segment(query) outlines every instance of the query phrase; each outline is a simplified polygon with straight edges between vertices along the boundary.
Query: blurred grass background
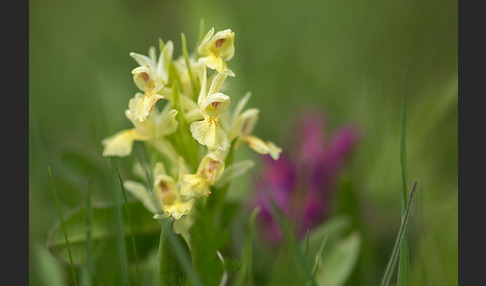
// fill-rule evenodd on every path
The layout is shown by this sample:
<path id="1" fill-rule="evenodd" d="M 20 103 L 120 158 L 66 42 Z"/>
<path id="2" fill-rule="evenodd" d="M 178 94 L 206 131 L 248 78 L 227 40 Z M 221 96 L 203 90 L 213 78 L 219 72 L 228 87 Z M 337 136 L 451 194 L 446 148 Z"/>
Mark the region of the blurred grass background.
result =
<path id="1" fill-rule="evenodd" d="M 346 171 L 353 184 L 367 229 L 377 255 L 374 273 L 361 285 L 377 285 L 389 257 L 400 222 L 400 201 L 401 195 L 400 159 L 401 93 L 406 72 L 408 184 L 418 181 L 419 188 L 409 228 L 409 238 L 412 285 L 457 285 L 458 277 L 458 175 L 458 2 L 453 0 L 365 1 L 232 1 L 189 1 L 123 0 L 88 1 L 29 0 L 29 280 L 32 285 L 66 285 L 70 274 L 44 249 L 48 231 L 58 217 L 47 168 L 51 166 L 64 214 L 86 201 L 89 179 L 93 184 L 93 201 L 107 201 L 110 182 L 108 161 L 101 157 L 101 139 L 131 125 L 122 113 L 136 90 L 130 71 L 137 65 L 128 52 L 147 53 L 149 46 L 157 45 L 158 38 L 175 42 L 175 57 L 181 54 L 180 33 L 185 33 L 189 47 L 195 46 L 200 19 L 205 19 L 206 31 L 213 26 L 217 30 L 231 28 L 236 34 L 235 57 L 228 63 L 237 76 L 229 81 L 229 95 L 237 99 L 250 89 L 253 95 L 249 104 L 262 110 L 255 133 L 284 147 L 289 146 L 289 129 L 298 113 L 308 107 L 321 109 L 328 117 L 331 131 L 346 122 L 353 122 L 361 129 L 362 139 Z M 232 187 L 234 194 L 250 192 L 251 173 Z"/>

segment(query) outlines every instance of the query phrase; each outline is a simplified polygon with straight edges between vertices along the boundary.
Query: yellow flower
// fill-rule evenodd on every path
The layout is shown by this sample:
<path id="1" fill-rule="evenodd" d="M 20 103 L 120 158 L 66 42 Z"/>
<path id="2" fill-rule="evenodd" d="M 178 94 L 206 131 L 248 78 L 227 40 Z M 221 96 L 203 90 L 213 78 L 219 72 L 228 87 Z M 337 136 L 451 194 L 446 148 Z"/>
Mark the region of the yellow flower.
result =
<path id="1" fill-rule="evenodd" d="M 135 141 L 147 141 L 165 136 L 176 131 L 178 124 L 175 118 L 177 114 L 177 110 L 173 109 L 170 109 L 170 105 L 167 104 L 161 113 L 155 110 L 147 118 L 144 122 L 140 122 L 134 119 L 130 110 L 125 110 L 125 116 L 131 121 L 135 128 L 120 131 L 109 137 L 102 140 L 102 144 L 104 145 L 103 156 L 118 156 L 122 157 L 131 154 L 133 143 Z M 136 97 L 142 97 L 141 93 L 137 93 Z"/>
<path id="2" fill-rule="evenodd" d="M 239 102 L 236 107 L 231 120 L 231 127 L 228 132 L 229 141 L 237 137 L 238 137 L 236 144 L 239 146 L 243 143 L 247 143 L 249 147 L 259 154 L 269 154 L 275 160 L 277 160 L 282 150 L 272 142 L 266 141 L 266 142 L 255 136 L 251 135 L 258 120 L 259 110 L 255 108 L 252 108 L 242 111 L 251 95 L 250 93 L 247 93 Z"/>
<path id="3" fill-rule="evenodd" d="M 150 212 L 154 213 L 154 217 L 156 219 L 169 217 L 171 216 L 178 220 L 184 215 L 189 214 L 194 202 L 192 198 L 180 196 L 175 181 L 166 172 L 162 163 L 157 162 L 153 171 L 154 181 L 154 194 L 152 194 L 146 189 L 144 185 L 138 182 L 128 180 L 123 183 L 125 188 L 144 204 L 144 205 Z"/>
<path id="4" fill-rule="evenodd" d="M 199 58 L 199 60 L 206 65 L 206 66 L 219 72 L 226 70 L 228 71 L 228 75 L 233 77 L 234 73 L 227 67 L 226 62 L 227 61 L 231 60 L 234 55 L 234 40 L 235 36 L 234 32 L 229 29 L 222 31 L 220 31 L 214 34 L 214 27 L 205 35 L 198 49 L 198 53 L 205 57 Z"/>
<path id="5" fill-rule="evenodd" d="M 181 183 L 181 189 L 180 191 L 181 195 L 196 197 L 209 196 L 211 193 L 209 186 L 213 185 L 220 177 L 224 170 L 224 165 L 223 152 L 210 152 L 202 159 L 195 174 L 189 174 L 184 166 L 180 164 L 179 180 Z"/>
<path id="6" fill-rule="evenodd" d="M 204 119 L 201 121 L 195 121 L 189 126 L 193 137 L 201 144 L 207 146 L 211 150 L 226 150 L 230 145 L 225 131 L 223 130 L 218 121 L 220 114 L 226 111 L 230 103 L 230 97 L 218 91 L 228 75 L 226 71 L 223 71 L 217 74 L 213 80 L 208 92 L 206 92 L 207 88 L 206 69 L 204 66 L 200 76 L 202 80 L 201 89 L 198 99 L 198 103 L 199 109 Z"/>
<path id="7" fill-rule="evenodd" d="M 281 148 L 276 145 L 272 142 L 268 141 L 265 142 L 259 138 L 255 136 L 249 135 L 247 135 L 240 138 L 242 141 L 247 143 L 249 147 L 255 151 L 256 152 L 262 154 L 269 154 L 274 160 L 278 160 L 279 157 L 282 150 Z"/>
<path id="8" fill-rule="evenodd" d="M 144 97 L 135 101 L 129 102 L 130 109 L 135 119 L 139 121 L 144 121 L 148 115 L 153 109 L 158 100 L 164 98 L 164 94 L 159 94 L 159 92 L 169 81 L 169 68 L 173 52 L 173 43 L 169 40 L 168 42 L 160 53 L 158 60 L 156 58 L 156 52 L 154 47 L 149 48 L 149 57 L 135 53 L 130 53 L 130 56 L 134 58 L 140 66 L 132 70 L 133 78 L 135 83 L 139 89 L 145 93 Z"/>

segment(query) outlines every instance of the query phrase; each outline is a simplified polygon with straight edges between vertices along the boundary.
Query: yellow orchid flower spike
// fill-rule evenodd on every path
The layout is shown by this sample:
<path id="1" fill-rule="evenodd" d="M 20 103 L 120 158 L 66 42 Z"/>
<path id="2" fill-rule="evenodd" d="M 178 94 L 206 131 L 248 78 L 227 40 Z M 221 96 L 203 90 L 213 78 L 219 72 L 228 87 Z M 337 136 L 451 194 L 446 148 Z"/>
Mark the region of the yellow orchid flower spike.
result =
<path id="1" fill-rule="evenodd" d="M 173 59 L 174 45 L 171 40 L 166 43 L 159 39 L 159 48 L 151 47 L 146 55 L 131 52 L 130 56 L 137 62 L 138 66 L 132 70 L 133 80 L 139 90 L 134 97 L 129 99 L 125 115 L 134 127 L 117 132 L 102 140 L 103 156 L 117 156 L 122 157 L 130 155 L 135 141 L 143 141 L 143 145 L 150 145 L 147 151 L 156 153 L 143 158 L 134 167 L 133 174 L 143 175 L 148 182 L 125 180 L 122 185 L 152 213 L 154 219 L 173 218 L 178 222 L 172 225 L 187 239 L 190 225 L 196 222 L 190 213 L 197 199 L 205 199 L 214 191 L 227 185 L 253 167 L 255 163 L 251 160 L 239 160 L 225 165 L 228 154 L 245 143 L 258 154 L 269 154 L 274 160 L 278 159 L 282 150 L 272 142 L 264 141 L 252 134 L 257 123 L 260 110 L 255 108 L 244 109 L 251 95 L 245 95 L 238 103 L 234 109 L 229 110 L 231 99 L 222 88 L 227 78 L 236 76 L 227 66 L 227 62 L 233 58 L 235 51 L 234 41 L 236 36 L 230 28 L 216 33 L 212 27 L 201 40 L 194 54 L 188 55 L 184 33 L 182 36 L 182 55 Z M 157 107 L 157 102 L 163 98 L 163 109 Z M 147 170 L 145 166 L 151 164 L 156 157 L 152 170 Z M 203 156 L 199 155 L 202 148 L 207 152 Z"/>
<path id="2" fill-rule="evenodd" d="M 157 61 L 156 54 L 155 47 L 151 47 L 149 50 L 149 57 L 132 52 L 130 55 L 140 66 L 132 70 L 133 78 L 135 83 L 139 89 L 145 93 L 144 97 L 133 100 L 128 104 L 135 120 L 144 121 L 152 110 L 158 100 L 164 98 L 164 95 L 158 92 L 169 82 L 169 69 L 173 53 L 173 43 L 169 40 L 161 52 Z"/>
<path id="3" fill-rule="evenodd" d="M 214 28 L 210 28 L 212 29 L 206 34 L 198 48 L 198 53 L 204 56 L 198 60 L 205 64 L 208 68 L 214 69 L 218 72 L 225 70 L 227 70 L 229 76 L 233 77 L 235 76 L 234 72 L 230 70 L 227 66 L 226 62 L 232 59 L 234 55 L 234 40 L 235 36 L 234 32 L 230 29 L 218 32 L 214 35 Z"/>
<path id="4" fill-rule="evenodd" d="M 154 196 L 146 189 L 144 185 L 138 182 L 128 180 L 123 183 L 125 188 L 144 204 L 147 209 L 154 214 L 153 218 L 158 219 L 166 218 L 171 216 L 178 220 L 184 215 L 189 214 L 194 202 L 193 198 L 180 196 L 175 180 L 167 174 L 163 164 L 157 161 L 153 172 L 154 180 Z"/>
<path id="5" fill-rule="evenodd" d="M 128 155 L 132 152 L 133 141 L 149 141 L 153 139 L 157 139 L 175 132 L 178 126 L 178 123 L 175 118 L 178 112 L 174 109 L 170 109 L 170 105 L 166 105 L 162 112 L 160 113 L 155 109 L 147 118 L 144 122 L 140 122 L 134 119 L 133 115 L 128 108 L 125 112 L 125 116 L 131 121 L 135 128 L 120 131 L 109 137 L 102 140 L 102 144 L 104 145 L 103 156 L 116 156 L 123 157 Z M 139 98 L 144 96 L 138 92 L 135 96 Z"/>
<path id="6" fill-rule="evenodd" d="M 185 196 L 198 197 L 209 196 L 211 193 L 209 186 L 213 185 L 220 177 L 224 170 L 224 163 L 223 154 L 224 152 L 219 151 L 217 152 L 210 152 L 202 159 L 195 174 L 189 174 L 183 165 L 180 166 L 179 179 L 181 186 L 180 193 Z"/>
<path id="7" fill-rule="evenodd" d="M 237 137 L 236 146 L 240 146 L 243 143 L 247 143 L 249 147 L 259 154 L 269 154 L 276 161 L 279 157 L 282 149 L 269 141 L 265 142 L 259 138 L 253 135 L 251 135 L 258 120 L 259 110 L 255 108 L 251 108 L 244 111 L 243 110 L 251 95 L 250 93 L 247 93 L 239 102 L 236 107 L 231 120 L 231 127 L 228 132 L 229 141 Z"/>
<path id="8" fill-rule="evenodd" d="M 226 150 L 230 145 L 226 133 L 222 128 L 218 120 L 220 115 L 221 114 L 226 111 L 230 103 L 230 98 L 225 94 L 218 92 L 228 75 L 226 71 L 222 71 L 215 76 L 209 89 L 207 92 L 207 81 L 206 68 L 202 66 L 202 75 L 200 75 L 202 80 L 201 89 L 198 99 L 198 103 L 199 109 L 204 119 L 201 121 L 195 121 L 190 126 L 190 130 L 194 139 L 195 139 L 201 144 L 207 146 L 211 150 Z"/>

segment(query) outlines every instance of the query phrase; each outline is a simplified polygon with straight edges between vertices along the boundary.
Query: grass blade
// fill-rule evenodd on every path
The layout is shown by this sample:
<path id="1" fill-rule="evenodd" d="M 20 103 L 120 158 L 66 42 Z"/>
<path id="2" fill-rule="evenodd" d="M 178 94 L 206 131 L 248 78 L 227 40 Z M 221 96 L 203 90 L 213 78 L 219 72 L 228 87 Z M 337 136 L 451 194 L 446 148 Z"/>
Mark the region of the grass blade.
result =
<path id="1" fill-rule="evenodd" d="M 111 192 L 115 203 L 114 212 L 115 219 L 116 237 L 116 245 L 118 253 L 118 260 L 120 272 L 120 277 L 122 281 L 122 285 L 129 285 L 128 270 L 127 272 L 128 267 L 127 256 L 125 244 L 124 234 L 123 219 L 119 194 L 117 184 L 116 171 L 115 158 L 111 158 L 112 173 L 113 187 Z"/>
<path id="2" fill-rule="evenodd" d="M 407 174 L 406 151 L 406 87 L 407 73 L 405 72 L 403 85 L 402 92 L 402 107 L 401 116 L 402 120 L 401 135 L 401 148 L 400 146 L 401 160 L 402 188 L 402 221 L 407 205 Z M 397 286 L 409 286 L 409 253 L 407 233 L 405 229 L 399 255 Z"/>
<path id="3" fill-rule="evenodd" d="M 197 59 L 198 57 L 198 48 L 202 42 L 203 39 L 207 31 L 205 31 L 204 19 L 201 19 L 199 25 L 199 31 L 198 40 L 194 48 L 194 53 L 196 56 Z"/>
<path id="4" fill-rule="evenodd" d="M 73 275 L 74 285 L 77 285 L 77 281 L 73 262 L 72 257 L 69 240 L 67 234 L 67 233 L 62 216 L 62 214 L 57 194 L 56 190 L 51 171 L 50 167 L 48 165 L 48 169 L 52 186 L 55 198 L 60 220 L 62 225 L 63 230 L 66 243 L 69 256 L 71 269 L 72 275 Z"/>
<path id="5" fill-rule="evenodd" d="M 305 256 L 302 252 L 300 248 L 296 237 L 289 222 L 285 217 L 282 211 L 273 199 L 272 197 L 270 200 L 272 208 L 272 212 L 274 216 L 277 220 L 279 226 L 283 234 L 289 245 L 294 252 L 296 256 L 299 261 L 299 264 L 304 272 L 306 277 L 307 282 L 306 285 L 317 285 L 309 267 L 308 262 Z"/>
<path id="6" fill-rule="evenodd" d="M 96 205 L 94 200 L 91 207 L 92 211 L 91 231 L 92 255 L 96 271 L 96 266 L 104 266 L 104 263 L 113 262 L 108 268 L 113 272 L 118 270 L 117 264 L 115 263 L 117 254 L 115 230 L 114 225 L 114 203 L 99 202 Z M 129 202 L 128 208 L 130 212 L 137 249 L 137 254 L 140 262 L 149 254 L 153 247 L 157 247 L 160 234 L 160 227 L 157 221 L 152 218 L 149 211 L 138 201 Z M 79 206 L 67 215 L 63 214 L 64 223 L 69 239 L 73 262 L 79 278 L 79 268 L 84 268 L 87 264 L 86 220 L 87 216 L 87 206 Z M 66 264 L 70 263 L 68 252 L 61 223 L 58 221 L 49 231 L 47 239 L 47 249 L 52 256 Z M 124 224 L 124 238 L 126 242 L 130 241 L 130 231 L 128 224 Z M 107 272 L 95 271 L 95 281 L 98 277 L 105 276 Z M 135 261 L 131 251 L 128 254 L 129 262 Z"/>
<path id="7" fill-rule="evenodd" d="M 260 211 L 260 207 L 255 207 L 250 216 L 247 236 L 245 240 L 241 262 L 241 268 L 238 275 L 236 279 L 235 285 L 239 286 L 242 285 L 254 285 L 253 281 L 252 264 L 252 258 L 254 235 L 255 222 L 257 216 Z"/>
<path id="8" fill-rule="evenodd" d="M 401 224 L 393 250 L 389 261 L 386 268 L 381 284 L 381 286 L 385 286 L 389 285 L 393 272 L 393 270 L 397 260 L 399 251 L 408 222 L 412 200 L 414 196 L 417 184 L 417 182 L 415 182 L 412 188 L 408 201 L 407 208 L 403 217 Z"/>
<path id="9" fill-rule="evenodd" d="M 402 92 L 402 102 L 401 119 L 402 123 L 401 130 L 401 139 L 400 154 L 401 154 L 400 158 L 401 166 L 402 188 L 402 218 L 404 214 L 407 207 L 407 172 L 406 149 L 406 73 L 405 76 Z"/>
<path id="10" fill-rule="evenodd" d="M 317 253 L 315 258 L 315 262 L 311 272 L 312 278 L 313 276 L 314 278 L 317 271 L 320 258 L 321 260 L 322 253 L 324 249 L 326 243 L 329 235 L 326 235 L 322 241 L 322 242 Z"/>
<path id="11" fill-rule="evenodd" d="M 305 249 L 305 256 L 308 257 L 309 249 L 309 227 L 306 232 Z"/>
<path id="12" fill-rule="evenodd" d="M 223 275 L 219 284 L 219 286 L 223 286 L 227 285 L 228 277 L 227 266 L 223 256 L 222 255 L 219 251 L 217 251 L 217 255 L 221 262 L 223 267 Z"/>
<path id="13" fill-rule="evenodd" d="M 126 215 L 127 215 L 130 232 L 131 239 L 133 252 L 134 254 L 136 270 L 137 280 L 139 285 L 142 285 L 141 280 L 137 251 L 135 241 L 133 226 L 131 219 L 130 212 L 128 208 L 128 202 L 126 194 L 126 192 L 123 185 L 123 181 L 119 172 L 118 168 L 116 168 L 117 174 L 119 178 L 124 199 L 125 205 Z"/>
<path id="14" fill-rule="evenodd" d="M 87 198 L 87 204 L 86 227 L 86 243 L 87 247 L 86 248 L 87 262 L 88 284 L 89 285 L 93 285 L 94 266 L 93 261 L 92 255 L 93 251 L 92 238 L 91 240 L 92 222 L 92 205 L 91 201 L 92 195 L 92 181 L 90 180 L 89 182 Z"/>
<path id="15" fill-rule="evenodd" d="M 193 95 L 196 100 L 199 93 L 198 88 L 194 79 L 191 69 L 189 57 L 188 53 L 187 48 L 186 38 L 184 33 L 182 33 L 181 36 L 182 46 L 182 50 L 183 56 L 185 61 L 189 76 L 192 88 L 193 88 Z"/>

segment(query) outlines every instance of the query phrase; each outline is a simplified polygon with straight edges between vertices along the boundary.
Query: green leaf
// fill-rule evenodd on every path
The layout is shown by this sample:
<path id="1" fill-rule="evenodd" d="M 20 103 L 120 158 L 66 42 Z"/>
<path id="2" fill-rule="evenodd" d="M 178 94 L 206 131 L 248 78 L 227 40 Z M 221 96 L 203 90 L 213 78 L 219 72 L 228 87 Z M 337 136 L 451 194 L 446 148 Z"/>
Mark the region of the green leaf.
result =
<path id="1" fill-rule="evenodd" d="M 308 253 L 313 254 L 317 253 L 323 240 L 327 236 L 329 236 L 328 244 L 332 243 L 334 241 L 344 233 L 351 225 L 351 221 L 349 217 L 344 215 L 330 218 L 323 223 L 317 227 L 311 230 L 309 234 L 309 240 Z M 305 248 L 304 242 L 302 242 L 301 247 Z M 311 259 L 310 262 L 314 262 Z"/>
<path id="2" fill-rule="evenodd" d="M 250 216 L 248 231 L 244 244 L 243 252 L 241 262 L 241 266 L 240 270 L 236 279 L 235 285 L 253 285 L 252 262 L 253 245 L 254 237 L 255 220 L 261 208 L 257 207 L 253 209 L 253 210 Z"/>
<path id="3" fill-rule="evenodd" d="M 194 222 L 190 230 L 190 242 L 192 259 L 197 272 L 201 274 L 201 278 L 203 281 L 203 285 L 218 285 L 223 274 L 223 267 L 217 255 L 217 250 L 222 251 L 229 240 L 228 233 L 223 231 L 218 224 L 214 223 L 214 218 L 208 214 L 209 210 L 204 207 L 202 199 L 195 202 L 195 203 L 191 211 L 193 214 Z"/>
<path id="4" fill-rule="evenodd" d="M 316 282 L 312 276 L 311 270 L 309 264 L 309 262 L 301 249 L 306 249 L 299 244 L 296 236 L 294 233 L 289 221 L 287 219 L 277 204 L 271 200 L 272 212 L 277 221 L 279 226 L 285 238 L 285 242 L 287 243 L 296 259 L 297 263 L 304 274 L 306 279 L 306 284 L 312 285 L 316 285 Z"/>
<path id="5" fill-rule="evenodd" d="M 33 242 L 29 240 L 29 285 L 39 285 L 60 286 L 64 286 L 67 284 L 64 265 L 62 265 L 51 256 L 48 251 L 45 247 L 45 244 L 39 241 Z"/>
<path id="6" fill-rule="evenodd" d="M 186 285 L 187 277 L 184 267 L 188 268 L 192 268 L 190 261 L 190 252 L 186 242 L 182 236 L 174 233 L 168 220 L 162 223 L 162 229 L 160 237 L 159 252 L 158 257 L 159 263 L 159 285 L 162 286 L 169 285 L 167 286 L 178 285 Z"/>
<path id="7" fill-rule="evenodd" d="M 344 284 L 352 272 L 357 261 L 360 252 L 361 240 L 359 233 L 353 232 L 348 236 L 341 240 L 331 247 L 326 248 L 329 250 L 322 254 L 322 267 L 318 268 L 317 280 L 320 285 L 336 286 Z"/>
<path id="8" fill-rule="evenodd" d="M 160 227 L 156 221 L 152 219 L 152 215 L 138 202 L 127 204 L 133 225 L 133 233 L 137 243 L 138 254 L 141 256 L 145 255 L 150 249 L 157 245 L 160 232 Z M 112 246 L 115 240 L 115 234 L 112 225 L 112 216 L 114 209 L 114 205 L 92 206 L 91 242 L 93 258 L 100 256 L 107 255 L 106 251 Z M 72 253 L 73 264 L 79 266 L 87 264 L 87 250 L 88 244 L 86 238 L 86 219 L 88 212 L 86 207 L 79 207 L 72 212 L 64 221 Z M 48 235 L 47 244 L 47 248 L 52 255 L 64 263 L 69 263 L 68 246 L 63 236 L 62 224 L 58 221 L 51 229 Z M 124 223 L 123 234 L 126 240 L 130 239 L 130 231 L 128 223 Z"/>

